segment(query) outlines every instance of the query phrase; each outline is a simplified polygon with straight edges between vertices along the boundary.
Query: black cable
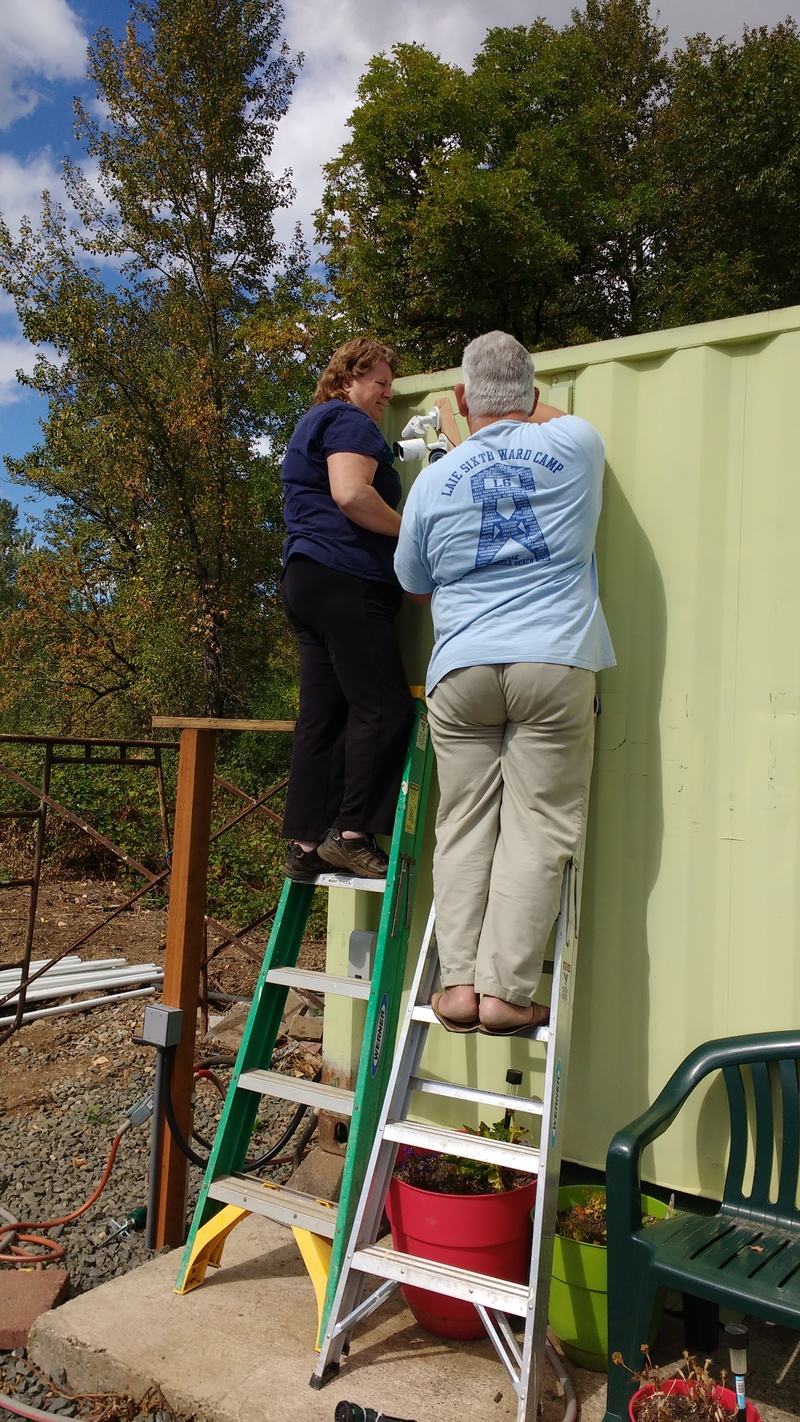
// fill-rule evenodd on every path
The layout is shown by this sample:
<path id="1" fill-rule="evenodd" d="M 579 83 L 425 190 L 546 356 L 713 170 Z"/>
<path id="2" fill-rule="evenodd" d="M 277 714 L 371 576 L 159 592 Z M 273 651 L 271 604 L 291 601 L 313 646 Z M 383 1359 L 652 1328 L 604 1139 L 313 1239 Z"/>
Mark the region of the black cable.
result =
<path id="1" fill-rule="evenodd" d="M 299 1105 L 281 1138 L 266 1153 L 254 1160 L 245 1162 L 242 1168 L 242 1173 L 251 1173 L 277 1156 L 295 1133 L 308 1108 L 306 1105 Z"/>
<path id="2" fill-rule="evenodd" d="M 174 1140 L 184 1156 L 193 1164 L 204 1170 L 208 1164 L 208 1160 L 203 1160 L 186 1141 L 180 1131 L 174 1113 L 171 1085 L 172 1057 L 175 1050 L 175 1046 L 167 1048 L 158 1047 L 158 1052 L 162 1057 L 164 1065 L 163 1091 L 164 1097 L 164 1106 L 167 1123 Z"/>
<path id="3" fill-rule="evenodd" d="M 171 1079 L 172 1057 L 175 1050 L 175 1046 L 168 1048 L 157 1048 L 164 1061 L 164 1077 L 163 1084 L 164 1106 L 168 1127 L 179 1149 L 190 1162 L 205 1171 L 209 1162 L 201 1158 L 184 1138 L 178 1126 L 175 1116 L 172 1098 Z M 246 1161 L 242 1168 L 242 1173 L 251 1173 L 277 1156 L 289 1141 L 299 1126 L 308 1108 L 306 1105 L 299 1105 L 280 1139 L 266 1152 L 253 1161 Z M 322 1072 L 318 1070 L 313 1079 L 318 1080 Z"/>

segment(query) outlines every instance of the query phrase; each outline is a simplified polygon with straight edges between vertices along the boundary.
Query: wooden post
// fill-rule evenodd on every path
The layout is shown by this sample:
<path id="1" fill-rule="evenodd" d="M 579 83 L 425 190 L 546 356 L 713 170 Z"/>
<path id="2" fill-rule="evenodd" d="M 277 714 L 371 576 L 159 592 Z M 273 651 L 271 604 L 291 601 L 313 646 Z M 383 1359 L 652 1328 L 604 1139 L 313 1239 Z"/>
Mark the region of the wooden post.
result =
<path id="1" fill-rule="evenodd" d="M 213 788 L 216 734 L 214 729 L 183 729 L 181 734 L 166 945 L 165 970 L 162 997 L 164 1005 L 183 1009 L 183 1032 L 172 1062 L 172 1098 L 176 1121 L 185 1140 L 191 1137 L 191 1103 L 200 970 L 203 956 L 208 856 Z M 157 1216 L 154 1237 L 155 1247 L 183 1245 L 186 1231 L 187 1161 L 167 1129 L 162 1132 L 158 1164 Z"/>

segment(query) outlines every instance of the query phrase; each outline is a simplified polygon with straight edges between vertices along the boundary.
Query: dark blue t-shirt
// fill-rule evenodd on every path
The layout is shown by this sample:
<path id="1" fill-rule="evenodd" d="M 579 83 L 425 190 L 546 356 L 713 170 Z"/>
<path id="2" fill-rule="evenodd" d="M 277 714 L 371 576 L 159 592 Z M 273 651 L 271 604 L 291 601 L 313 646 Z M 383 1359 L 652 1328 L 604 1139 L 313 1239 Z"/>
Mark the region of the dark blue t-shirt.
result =
<path id="1" fill-rule="evenodd" d="M 283 551 L 284 566 L 292 554 L 302 554 L 332 568 L 367 579 L 396 584 L 393 561 L 397 538 L 362 528 L 346 517 L 332 498 L 326 460 L 332 453 L 356 453 L 378 461 L 372 485 L 385 503 L 396 510 L 401 498 L 401 482 L 392 464 L 392 452 L 374 421 L 359 407 L 338 399 L 314 405 L 300 420 L 293 433 L 283 461 L 282 477 L 287 535 Z"/>

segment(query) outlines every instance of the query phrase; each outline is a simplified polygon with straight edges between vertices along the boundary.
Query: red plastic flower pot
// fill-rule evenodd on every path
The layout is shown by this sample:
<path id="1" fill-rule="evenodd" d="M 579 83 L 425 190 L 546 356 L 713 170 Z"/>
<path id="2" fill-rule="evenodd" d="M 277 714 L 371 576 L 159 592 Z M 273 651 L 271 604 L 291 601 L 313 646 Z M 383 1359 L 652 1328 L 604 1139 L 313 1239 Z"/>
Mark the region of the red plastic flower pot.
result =
<path id="1" fill-rule="evenodd" d="M 535 1197 L 536 1180 L 510 1191 L 483 1195 L 445 1194 L 419 1188 L 392 1177 L 386 1204 L 394 1247 L 404 1253 L 497 1278 L 525 1284 L 529 1277 L 532 1237 L 531 1212 Z M 486 1333 L 475 1307 L 467 1302 L 412 1286 L 403 1286 L 402 1294 L 420 1326 L 437 1335 L 457 1339 L 477 1339 Z"/>
<path id="2" fill-rule="evenodd" d="M 639 1405 L 642 1399 L 653 1394 L 655 1388 L 655 1384 L 647 1384 L 634 1393 L 629 1403 L 629 1415 L 632 1422 L 637 1422 Z M 674 1393 L 685 1394 L 691 1390 L 685 1378 L 679 1377 L 665 1381 L 660 1386 L 660 1390 L 667 1394 Z M 736 1416 L 736 1393 L 730 1389 L 718 1387 L 716 1391 L 719 1401 L 728 1412 Z M 758 1412 L 752 1404 L 746 1403 L 746 1422 L 761 1422 Z"/>

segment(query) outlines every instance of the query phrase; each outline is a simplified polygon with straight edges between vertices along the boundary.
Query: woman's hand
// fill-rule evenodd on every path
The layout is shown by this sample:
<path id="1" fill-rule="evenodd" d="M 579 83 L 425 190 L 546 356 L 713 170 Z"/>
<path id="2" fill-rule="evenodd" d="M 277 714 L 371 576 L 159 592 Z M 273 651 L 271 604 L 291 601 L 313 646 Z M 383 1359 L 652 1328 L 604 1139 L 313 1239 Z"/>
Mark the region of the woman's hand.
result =
<path id="1" fill-rule="evenodd" d="M 367 456 L 353 453 L 335 453 L 327 456 L 327 467 L 332 497 L 343 514 L 355 524 L 371 531 L 394 537 L 398 536 L 401 522 L 400 515 L 384 502 L 372 485 L 377 467 L 377 461 Z"/>

